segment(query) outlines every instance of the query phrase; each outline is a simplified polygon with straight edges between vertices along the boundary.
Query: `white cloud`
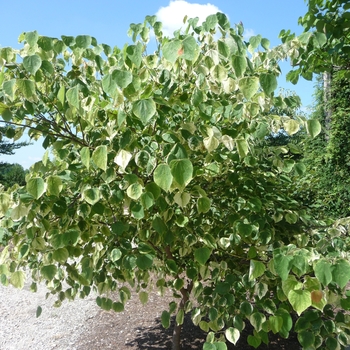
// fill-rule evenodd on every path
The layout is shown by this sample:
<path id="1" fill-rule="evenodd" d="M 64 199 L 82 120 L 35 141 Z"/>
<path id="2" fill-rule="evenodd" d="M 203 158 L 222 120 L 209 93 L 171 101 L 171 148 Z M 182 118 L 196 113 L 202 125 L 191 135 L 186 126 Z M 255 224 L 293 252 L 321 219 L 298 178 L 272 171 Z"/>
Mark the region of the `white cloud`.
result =
<path id="1" fill-rule="evenodd" d="M 216 14 L 217 12 L 221 12 L 218 7 L 209 3 L 207 4 L 190 3 L 186 1 L 182 0 L 172 0 L 167 7 L 161 7 L 156 14 L 158 20 L 163 23 L 163 28 L 162 30 L 165 36 L 173 36 L 174 31 L 178 30 L 184 26 L 183 20 L 186 15 L 190 18 L 199 17 L 199 26 L 210 14 Z"/>
<path id="2" fill-rule="evenodd" d="M 256 35 L 253 29 L 248 28 L 244 30 L 243 36 L 244 40 L 248 41 L 250 37 L 251 37 Z"/>

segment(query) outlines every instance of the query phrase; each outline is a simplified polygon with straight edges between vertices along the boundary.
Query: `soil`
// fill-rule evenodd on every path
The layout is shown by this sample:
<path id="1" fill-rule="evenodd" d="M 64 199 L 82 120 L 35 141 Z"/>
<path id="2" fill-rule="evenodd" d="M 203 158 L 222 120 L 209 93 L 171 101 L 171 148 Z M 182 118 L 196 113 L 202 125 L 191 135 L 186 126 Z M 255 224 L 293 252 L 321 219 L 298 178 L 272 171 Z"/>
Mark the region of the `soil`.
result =
<path id="1" fill-rule="evenodd" d="M 137 295 L 133 295 L 127 304 L 124 311 L 120 313 L 110 312 L 99 310 L 95 316 L 87 320 L 86 330 L 77 341 L 74 347 L 78 350 L 94 350 L 98 349 L 143 350 L 162 349 L 166 350 L 171 349 L 172 331 L 174 324 L 174 318 L 169 329 L 164 329 L 161 324 L 160 319 L 162 311 L 168 309 L 168 304 L 172 299 L 158 296 L 157 294 L 153 294 L 146 305 L 142 305 L 138 299 Z M 182 349 L 202 349 L 206 335 L 200 328 L 193 325 L 189 315 L 186 316 L 181 335 L 182 341 Z M 300 345 L 295 334 L 291 334 L 290 339 L 283 339 L 276 336 L 271 336 L 269 345 L 262 344 L 258 349 L 261 350 L 297 350 L 301 349 Z M 255 348 L 248 346 L 246 340 L 249 334 L 252 334 L 253 330 L 248 327 L 242 333 L 239 341 L 235 346 L 232 344 L 227 344 L 229 350 L 251 350 Z"/>

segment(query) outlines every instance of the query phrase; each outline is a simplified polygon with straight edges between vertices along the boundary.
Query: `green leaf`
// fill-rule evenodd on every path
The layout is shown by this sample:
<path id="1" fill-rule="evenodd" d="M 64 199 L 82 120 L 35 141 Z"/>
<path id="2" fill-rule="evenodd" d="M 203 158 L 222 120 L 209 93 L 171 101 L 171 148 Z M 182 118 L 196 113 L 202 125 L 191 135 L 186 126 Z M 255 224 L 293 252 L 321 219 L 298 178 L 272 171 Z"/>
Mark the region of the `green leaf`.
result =
<path id="1" fill-rule="evenodd" d="M 111 74 L 106 74 L 102 79 L 102 87 L 104 92 L 113 97 L 116 95 L 117 85 L 117 83 Z"/>
<path id="2" fill-rule="evenodd" d="M 181 41 L 177 40 L 174 40 L 167 42 L 162 48 L 163 55 L 165 59 L 172 63 L 175 63 L 176 59 L 183 53 L 182 45 Z"/>
<path id="3" fill-rule="evenodd" d="M 177 274 L 178 272 L 178 267 L 175 261 L 171 259 L 167 259 L 169 260 L 166 260 L 166 264 L 170 271 Z"/>
<path id="4" fill-rule="evenodd" d="M 340 288 L 344 288 L 349 281 L 350 279 L 350 264 L 347 260 L 341 259 L 340 258 L 332 267 L 332 273 L 333 281 L 337 283 L 338 284 Z"/>
<path id="5" fill-rule="evenodd" d="M 62 264 L 64 264 L 67 260 L 69 256 L 68 250 L 65 248 L 58 248 L 58 249 L 54 251 L 52 256 L 53 258 L 53 259 Z"/>
<path id="6" fill-rule="evenodd" d="M 140 42 L 139 42 L 135 45 L 131 45 L 127 47 L 126 52 L 131 62 L 138 68 L 140 67 L 142 60 L 143 44 Z"/>
<path id="7" fill-rule="evenodd" d="M 326 286 L 331 282 L 332 282 L 333 277 L 332 276 L 332 265 L 327 261 L 323 259 L 317 261 L 314 268 L 315 274 L 315 275 L 320 282 L 325 286 Z"/>
<path id="8" fill-rule="evenodd" d="M 81 160 L 82 164 L 89 170 L 90 164 L 90 151 L 89 147 L 83 147 L 80 152 Z"/>
<path id="9" fill-rule="evenodd" d="M 262 328 L 263 323 L 267 320 L 266 319 L 265 315 L 259 312 L 254 312 L 256 313 L 251 314 L 250 319 L 249 317 L 250 322 L 257 332 L 259 332 Z"/>
<path id="10" fill-rule="evenodd" d="M 138 267 L 142 270 L 146 270 L 150 269 L 150 268 L 153 264 L 153 257 L 149 254 L 142 254 L 137 257 L 136 262 L 137 267 Z"/>
<path id="11" fill-rule="evenodd" d="M 261 343 L 261 339 L 259 337 L 255 336 L 249 335 L 247 339 L 247 341 L 249 345 L 255 347 L 253 348 L 257 348 L 259 347 Z"/>
<path id="12" fill-rule="evenodd" d="M 299 290 L 292 290 L 288 293 L 287 297 L 293 308 L 297 313 L 300 316 L 303 311 L 304 311 L 309 307 L 310 307 L 312 303 L 311 299 L 311 295 L 310 291 L 298 289 Z"/>
<path id="13" fill-rule="evenodd" d="M 253 231 L 253 226 L 249 224 L 241 223 L 241 222 L 237 224 L 237 229 L 240 234 L 244 237 L 247 237 L 251 235 Z"/>
<path id="14" fill-rule="evenodd" d="M 112 262 L 116 262 L 117 261 L 122 257 L 122 253 L 118 248 L 114 248 L 111 253 L 110 256 Z"/>
<path id="15" fill-rule="evenodd" d="M 263 275 L 266 269 L 265 264 L 264 264 L 261 262 L 253 260 L 251 260 L 250 263 L 249 276 L 249 280 L 253 280 Z"/>
<path id="16" fill-rule="evenodd" d="M 124 304 L 120 302 L 113 302 L 112 307 L 113 311 L 118 312 L 123 312 L 124 310 Z"/>
<path id="17" fill-rule="evenodd" d="M 298 132 L 300 128 L 300 127 L 299 123 L 295 120 L 294 119 L 290 119 L 283 124 L 283 125 L 286 132 L 290 135 L 292 135 Z"/>
<path id="18" fill-rule="evenodd" d="M 261 39 L 261 35 L 256 35 L 258 36 L 252 36 L 249 38 L 249 42 L 252 49 L 254 50 L 258 47 L 260 43 L 262 38 Z"/>
<path id="19" fill-rule="evenodd" d="M 270 316 L 269 319 L 269 324 L 271 329 L 274 334 L 278 333 L 282 328 L 283 324 L 283 318 L 279 316 Z"/>
<path id="20" fill-rule="evenodd" d="M 88 203 L 88 204 L 93 205 L 97 203 L 100 199 L 100 193 L 99 189 L 95 188 L 91 188 L 84 190 L 82 198 Z"/>
<path id="21" fill-rule="evenodd" d="M 24 79 L 18 79 L 16 83 L 18 88 L 22 93 L 26 99 L 31 100 L 36 96 L 35 84 L 34 83 L 32 80 Z"/>
<path id="22" fill-rule="evenodd" d="M 168 164 L 159 164 L 155 170 L 153 176 L 154 181 L 159 187 L 165 191 L 169 191 L 170 188 L 173 180 L 173 176 L 170 168 Z"/>
<path id="23" fill-rule="evenodd" d="M 48 177 L 46 181 L 47 185 L 47 194 L 50 195 L 58 197 L 63 188 L 63 186 L 62 181 L 60 177 L 51 175 L 51 176 Z"/>
<path id="24" fill-rule="evenodd" d="M 120 70 L 116 70 L 112 72 L 112 77 L 115 81 L 118 86 L 122 89 L 126 87 L 132 82 L 133 78 L 132 74 L 130 71 Z"/>
<path id="25" fill-rule="evenodd" d="M 31 31 L 33 32 L 29 32 L 25 33 L 25 38 L 26 42 L 30 45 L 28 46 L 33 46 L 37 43 L 39 36 L 37 32 L 38 31 Z"/>
<path id="26" fill-rule="evenodd" d="M 288 277 L 289 272 L 291 268 L 292 262 L 293 257 L 291 256 L 284 255 L 280 254 L 281 255 L 276 255 L 274 258 L 274 266 L 275 270 L 280 277 L 281 277 L 282 281 L 286 280 Z"/>
<path id="27" fill-rule="evenodd" d="M 178 325 L 182 325 L 184 322 L 184 311 L 183 309 L 179 309 L 175 319 L 176 320 L 176 324 Z"/>
<path id="28" fill-rule="evenodd" d="M 231 60 L 233 69 L 237 78 L 241 78 L 244 74 L 246 70 L 247 66 L 247 60 L 245 56 L 235 55 L 233 55 Z"/>
<path id="29" fill-rule="evenodd" d="M 240 337 L 240 331 L 238 329 L 231 327 L 230 327 L 225 330 L 225 335 L 227 340 L 235 345 L 237 345 L 236 344 Z"/>
<path id="30" fill-rule="evenodd" d="M 249 150 L 248 144 L 246 140 L 244 139 L 236 139 L 236 144 L 239 156 L 241 157 L 239 158 L 243 158 L 248 154 Z"/>
<path id="31" fill-rule="evenodd" d="M 195 61 L 195 60 L 198 56 L 199 48 L 196 40 L 192 35 L 188 35 L 183 41 L 182 44 L 183 54 L 180 56 L 186 60 L 191 61 Z"/>
<path id="32" fill-rule="evenodd" d="M 93 151 L 92 155 L 92 159 L 96 166 L 101 169 L 105 171 L 107 170 L 107 166 L 108 150 L 106 145 L 100 145 Z"/>
<path id="33" fill-rule="evenodd" d="M 300 332 L 299 332 L 297 337 L 299 342 L 303 347 L 305 349 L 306 349 L 310 346 L 314 345 L 315 341 L 315 334 L 309 331 L 304 330 Z"/>
<path id="34" fill-rule="evenodd" d="M 261 41 L 261 46 L 266 50 L 268 50 L 270 45 L 270 41 L 268 39 L 264 38 L 262 38 Z"/>
<path id="35" fill-rule="evenodd" d="M 36 318 L 40 317 L 40 316 L 42 312 L 42 307 L 40 306 L 38 306 L 36 312 Z"/>
<path id="36" fill-rule="evenodd" d="M 12 274 L 10 279 L 10 283 L 16 288 L 22 289 L 24 286 L 25 279 L 25 275 L 23 271 L 17 271 Z"/>
<path id="37" fill-rule="evenodd" d="M 139 299 L 142 304 L 143 305 L 147 304 L 148 300 L 148 293 L 144 291 L 141 291 L 139 294 Z"/>
<path id="38" fill-rule="evenodd" d="M 193 166 L 190 160 L 188 159 L 175 159 L 170 162 L 170 165 L 171 173 L 176 183 L 177 187 L 181 190 L 183 190 L 189 183 L 192 179 L 193 175 Z"/>
<path id="39" fill-rule="evenodd" d="M 41 66 L 42 62 L 41 58 L 37 55 L 30 55 L 32 56 L 28 56 L 24 57 L 23 61 L 23 65 L 25 69 L 29 72 L 34 75 L 39 69 Z"/>
<path id="40" fill-rule="evenodd" d="M 92 39 L 91 36 L 85 35 L 78 35 L 75 39 L 76 46 L 80 48 L 84 49 L 88 48 L 91 44 L 92 43 Z"/>
<path id="41" fill-rule="evenodd" d="M 79 109 L 80 105 L 79 96 L 79 89 L 77 85 L 76 86 L 67 90 L 66 95 L 68 103 L 72 106 L 78 109 Z"/>
<path id="42" fill-rule="evenodd" d="M 216 346 L 214 345 L 216 344 L 205 342 L 203 346 L 203 350 L 217 350 Z M 202 320 L 201 322 L 203 322 Z"/>
<path id="43" fill-rule="evenodd" d="M 191 196 L 189 193 L 185 192 L 177 192 L 174 197 L 174 201 L 181 207 L 183 208 L 186 207 L 189 202 L 190 202 Z"/>
<path id="44" fill-rule="evenodd" d="M 46 279 L 50 281 L 54 278 L 57 272 L 57 267 L 54 265 L 46 265 L 48 266 L 43 266 L 40 271 L 42 276 Z"/>
<path id="45" fill-rule="evenodd" d="M 281 331 L 285 332 L 285 333 L 290 331 L 292 329 L 293 325 L 293 321 L 289 311 L 283 308 L 279 308 L 275 313 L 275 316 L 280 316 L 283 320 L 283 324 L 281 328 Z"/>
<path id="46" fill-rule="evenodd" d="M 255 77 L 244 77 L 246 78 L 241 78 L 238 83 L 239 85 L 239 87 L 243 94 L 246 99 L 250 100 L 255 94 L 258 91 L 259 87 L 259 78 Z"/>
<path id="47" fill-rule="evenodd" d="M 133 103 L 133 107 L 132 108 L 133 112 L 137 118 L 141 120 L 144 125 L 146 125 L 150 122 L 151 118 L 155 115 L 156 111 L 156 105 L 153 99 L 143 99 L 145 100 L 140 100 Z"/>
<path id="48" fill-rule="evenodd" d="M 16 79 L 12 79 L 4 82 L 2 87 L 4 92 L 9 96 L 12 101 L 14 99 L 14 95 L 16 88 Z M 6 107 L 5 108 L 6 110 L 7 106 L 1 103 L 0 106 L 2 105 Z M 1 109 L 3 109 L 0 107 L 1 108 L 0 111 L 2 113 Z"/>
<path id="49" fill-rule="evenodd" d="M 278 86 L 277 79 L 275 76 L 275 75 L 267 73 L 262 73 L 259 78 L 260 84 L 262 88 L 266 95 L 270 96 L 275 90 L 277 87 Z"/>
<path id="50" fill-rule="evenodd" d="M 142 194 L 142 185 L 138 183 L 132 183 L 127 189 L 127 194 L 129 198 L 136 200 L 140 198 Z"/>
<path id="51" fill-rule="evenodd" d="M 163 311 L 161 315 L 161 322 L 162 326 L 166 329 L 170 327 L 170 313 L 167 311 Z"/>
<path id="52" fill-rule="evenodd" d="M 151 192 L 146 192 L 141 195 L 141 199 L 140 199 L 142 206 L 146 209 L 147 209 L 151 208 L 154 204 L 155 201 L 154 196 Z"/>
<path id="53" fill-rule="evenodd" d="M 45 190 L 45 183 L 43 179 L 39 177 L 36 177 L 29 180 L 26 185 L 26 188 L 29 194 L 33 196 L 36 199 L 38 199 L 44 194 Z"/>
<path id="54" fill-rule="evenodd" d="M 210 257 L 212 250 L 206 247 L 202 247 L 197 249 L 194 251 L 194 258 L 200 265 L 204 266 Z"/>
<path id="55" fill-rule="evenodd" d="M 306 125 L 307 131 L 312 138 L 316 137 L 321 131 L 321 125 L 319 121 L 315 119 L 309 119 L 308 121 L 307 119 Z"/>
<path id="56" fill-rule="evenodd" d="M 210 210 L 211 206 L 211 200 L 207 197 L 199 197 L 197 201 L 197 207 L 198 213 L 206 213 Z"/>

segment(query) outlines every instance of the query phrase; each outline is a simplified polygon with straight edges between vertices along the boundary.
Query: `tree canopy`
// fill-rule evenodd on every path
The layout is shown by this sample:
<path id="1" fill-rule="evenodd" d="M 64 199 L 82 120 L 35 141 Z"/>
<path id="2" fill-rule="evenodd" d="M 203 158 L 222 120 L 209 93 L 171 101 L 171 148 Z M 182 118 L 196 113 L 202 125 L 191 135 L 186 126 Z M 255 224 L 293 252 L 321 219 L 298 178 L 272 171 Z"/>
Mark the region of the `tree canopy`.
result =
<path id="1" fill-rule="evenodd" d="M 248 321 L 255 330 L 248 338 L 248 343 L 255 347 L 267 342 L 270 331 L 287 338 L 293 326 L 303 347 L 325 344 L 332 350 L 348 342 L 348 316 L 333 309 L 335 298 L 342 307 L 348 308 L 349 298 L 345 293 L 345 286 L 350 278 L 345 220 L 329 226 L 312 218 L 302 204 L 294 199 L 295 179 L 305 173 L 305 165 L 292 155 L 301 151 L 296 144 L 272 145 L 266 142 L 266 137 L 283 129 L 291 136 L 302 128 L 313 138 L 321 132 L 320 122 L 302 117 L 270 113 L 274 110 L 297 109 L 299 98 L 277 93 L 278 59 L 284 55 L 282 48 L 270 48 L 269 40 L 258 35 L 244 42 L 242 25 L 231 27 L 226 15 L 210 15 L 201 26 L 196 19 L 185 20 L 183 31 L 177 31 L 172 39 L 163 36 L 161 23 L 153 16 L 147 16 L 143 24 L 131 24 L 129 33 L 133 41 L 121 49 L 98 43 L 95 38 L 87 35 L 52 38 L 29 32 L 20 35 L 21 49 L 4 48 L 0 50 L 0 111 L 3 121 L 15 127 L 16 133 L 27 131 L 32 138 L 43 136 L 46 152 L 42 160 L 31 167 L 26 186 L 0 193 L 1 231 L 9 242 L 0 255 L 1 283 L 23 287 L 25 277 L 23 266 L 31 269 L 34 291 L 39 281 L 45 280 L 50 292 L 57 296 L 57 303 L 98 292 L 97 304 L 106 310 L 122 311 L 132 288 L 136 290 L 142 303 L 147 303 L 149 289 L 172 290 L 174 300 L 161 316 L 163 327 L 170 327 L 171 314 L 175 314 L 174 350 L 179 348 L 179 336 L 185 313 L 190 312 L 193 322 L 208 333 L 203 349 L 226 349 L 225 341 L 235 344 Z M 146 50 L 152 32 L 157 43 L 157 50 L 149 55 Z M 299 316 L 297 322 L 290 316 L 293 311 Z M 110 297 L 111 290 L 118 293 L 115 300 Z"/>

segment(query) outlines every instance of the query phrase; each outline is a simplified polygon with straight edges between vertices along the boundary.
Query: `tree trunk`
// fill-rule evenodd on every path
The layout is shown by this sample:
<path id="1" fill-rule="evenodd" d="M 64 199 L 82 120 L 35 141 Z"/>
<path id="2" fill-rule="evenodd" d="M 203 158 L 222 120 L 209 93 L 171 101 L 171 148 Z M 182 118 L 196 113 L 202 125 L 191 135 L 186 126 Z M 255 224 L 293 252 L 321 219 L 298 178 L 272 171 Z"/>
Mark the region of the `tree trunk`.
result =
<path id="1" fill-rule="evenodd" d="M 324 102 L 325 120 L 326 138 L 327 142 L 329 139 L 329 135 L 331 127 L 332 112 L 329 104 L 331 97 L 331 80 L 332 76 L 331 72 L 325 72 L 324 71 L 323 76 L 324 95 L 323 96 Z"/>
<path id="2" fill-rule="evenodd" d="M 172 338 L 172 350 L 181 350 L 181 335 L 182 325 L 179 325 L 175 324 L 175 325 Z"/>
<path id="3" fill-rule="evenodd" d="M 175 324 L 173 332 L 172 341 L 172 350 L 181 350 L 181 338 L 182 324 L 178 325 L 175 320 Z M 187 289 L 183 287 L 180 291 L 182 295 L 182 298 L 179 304 L 179 306 L 178 310 L 184 310 L 186 302 L 189 300 L 189 296 L 191 292 L 193 285 L 192 281 L 187 285 Z"/>

